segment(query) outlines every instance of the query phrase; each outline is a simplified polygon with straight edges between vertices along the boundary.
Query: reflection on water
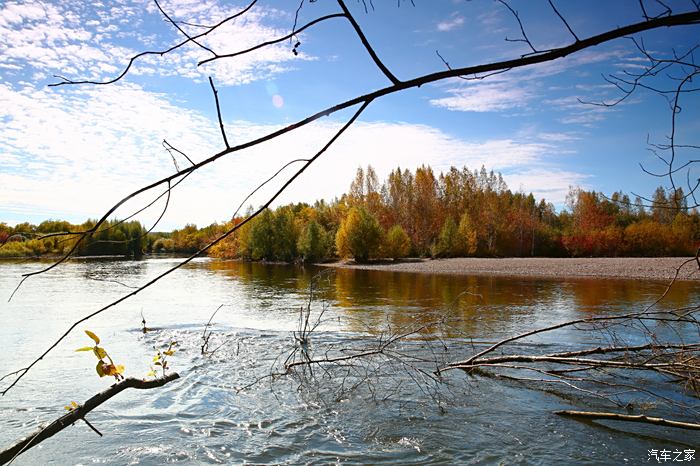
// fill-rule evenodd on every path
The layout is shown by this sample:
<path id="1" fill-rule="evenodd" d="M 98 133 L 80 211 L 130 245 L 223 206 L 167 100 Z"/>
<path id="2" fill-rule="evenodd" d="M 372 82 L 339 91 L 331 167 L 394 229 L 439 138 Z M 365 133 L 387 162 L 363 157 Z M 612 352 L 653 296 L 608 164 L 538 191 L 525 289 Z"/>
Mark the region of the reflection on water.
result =
<path id="1" fill-rule="evenodd" d="M 460 330 L 469 338 L 492 338 L 497 335 L 508 334 L 533 325 L 546 325 L 561 321 L 618 312 L 638 311 L 653 303 L 666 291 L 667 283 L 663 281 L 574 279 L 559 280 L 555 279 L 441 275 L 349 269 L 328 270 L 324 268 L 237 262 L 233 261 L 208 261 L 192 266 L 214 271 L 238 283 L 245 284 L 244 288 L 250 299 L 259 300 L 261 309 L 275 308 L 274 298 L 292 295 L 304 300 L 314 276 L 324 272 L 325 278 L 316 286 L 319 300 L 331 301 L 334 311 L 347 315 L 361 316 L 364 321 L 399 326 L 435 317 L 430 311 L 440 311 L 456 318 Z M 700 287 L 697 282 L 681 281 L 674 285 L 659 306 L 660 310 L 685 307 L 697 303 Z M 357 320 L 349 319 L 346 331 L 366 331 L 364 326 L 354 326 Z"/>
<path id="2" fill-rule="evenodd" d="M 398 396 L 386 402 L 370 402 L 360 393 L 337 402 L 323 398 L 323 377 L 313 389 L 302 389 L 291 380 L 267 381 L 241 393 L 235 390 L 263 375 L 291 340 L 289 331 L 296 328 L 299 308 L 305 304 L 314 275 L 326 269 L 315 289 L 315 303 L 326 302 L 328 322 L 321 337 L 328 343 L 341 342 L 350 335 L 430 321 L 438 310 L 456 319 L 451 337 L 489 341 L 541 325 L 606 313 L 637 311 L 655 300 L 665 290 L 665 283 L 627 280 L 564 280 L 418 274 L 257 264 L 201 259 L 168 276 L 164 281 L 84 325 L 99 334 L 111 355 L 127 366 L 127 375 L 140 376 L 148 371 L 154 347 L 175 339 L 182 344 L 170 363 L 183 376 L 179 381 L 149 393 L 125 392 L 91 414 L 90 419 L 106 436 L 100 439 L 84 426 L 69 429 L 19 458 L 15 464 L 112 464 L 287 463 L 516 464 L 645 464 L 648 448 L 698 448 L 698 436 L 655 428 L 581 423 L 551 415 L 555 409 L 570 409 L 575 402 L 499 381 L 472 379 L 461 374 L 452 374 L 452 399 L 444 414 L 412 383 L 404 384 Z M 123 295 L 176 263 L 176 259 L 150 259 L 141 261 L 76 261 L 27 282 L 13 301 L 0 306 L 1 374 L 22 367 L 78 318 Z M 95 376 L 93 361 L 74 349 L 84 345 L 85 334 L 75 333 L 0 402 L 0 445 L 32 431 L 38 422 L 58 417 L 67 401 L 83 401 L 110 383 Z M 684 307 L 698 303 L 700 285 L 679 281 L 660 305 L 667 307 Z M 37 268 L 37 263 L 0 263 L 0 297 L 8 297 L 20 274 Z M 224 345 L 212 358 L 200 355 L 202 328 L 219 304 L 226 304 L 214 319 L 215 338 Z M 144 335 L 139 331 L 142 311 L 149 327 L 159 329 Z M 578 342 L 566 335 L 553 343 L 565 348 Z"/>

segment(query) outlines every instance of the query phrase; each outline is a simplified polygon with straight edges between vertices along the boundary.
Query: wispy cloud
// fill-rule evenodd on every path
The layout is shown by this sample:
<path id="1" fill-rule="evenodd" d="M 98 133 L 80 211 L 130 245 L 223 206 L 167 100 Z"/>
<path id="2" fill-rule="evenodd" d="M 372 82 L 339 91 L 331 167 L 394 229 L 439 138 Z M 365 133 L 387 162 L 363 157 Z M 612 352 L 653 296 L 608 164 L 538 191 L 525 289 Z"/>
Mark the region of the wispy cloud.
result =
<path id="1" fill-rule="evenodd" d="M 591 127 L 596 123 L 604 120 L 612 113 L 617 110 L 614 108 L 597 106 L 583 102 L 574 96 L 570 96 L 561 98 L 544 100 L 542 103 L 563 114 L 558 118 L 561 123 L 568 124 L 573 124 Z"/>
<path id="2" fill-rule="evenodd" d="M 569 142 L 582 139 L 577 135 L 571 133 L 557 132 L 541 132 L 537 134 L 537 138 L 543 141 L 552 142 Z"/>
<path id="3" fill-rule="evenodd" d="M 465 18 L 457 13 L 453 13 L 449 18 L 442 21 L 437 24 L 437 30 L 441 32 L 446 32 L 451 31 L 460 27 L 465 23 Z"/>
<path id="4" fill-rule="evenodd" d="M 477 112 L 500 112 L 540 104 L 549 105 L 555 102 L 551 100 L 537 101 L 548 93 L 546 92 L 572 90 L 573 86 L 547 86 L 551 79 L 565 72 L 579 70 L 587 70 L 590 66 L 601 63 L 617 61 L 627 54 L 619 49 L 609 51 L 588 51 L 560 60 L 540 64 L 524 69 L 516 69 L 503 73 L 490 76 L 482 80 L 469 80 L 453 79 L 435 87 L 443 90 L 449 96 L 431 99 L 431 105 L 454 111 Z M 611 87 L 606 84 L 583 84 L 575 88 L 578 91 L 600 90 L 607 92 Z M 587 123 L 604 119 L 604 111 L 588 111 L 582 113 L 589 115 Z M 570 107 L 566 110 L 576 111 L 571 118 L 579 118 L 581 107 Z M 579 95 L 566 96 L 567 101 L 575 101 Z M 561 110 L 564 106 L 556 105 Z"/>
<path id="5" fill-rule="evenodd" d="M 489 83 L 466 85 L 451 88 L 447 90 L 450 96 L 436 99 L 431 99 L 430 102 L 433 106 L 445 108 L 449 110 L 479 112 L 500 111 L 525 106 L 535 95 L 534 90 L 502 82 L 495 83 Z"/>

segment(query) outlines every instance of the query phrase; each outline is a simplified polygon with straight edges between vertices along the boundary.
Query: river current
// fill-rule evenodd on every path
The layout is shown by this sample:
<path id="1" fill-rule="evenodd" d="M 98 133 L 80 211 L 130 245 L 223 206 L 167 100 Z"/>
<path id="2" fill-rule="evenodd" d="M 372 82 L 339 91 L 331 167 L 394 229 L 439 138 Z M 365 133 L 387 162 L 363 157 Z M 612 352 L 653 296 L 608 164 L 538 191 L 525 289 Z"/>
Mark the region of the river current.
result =
<path id="1" fill-rule="evenodd" d="M 315 464 L 649 464 L 649 449 L 699 450 L 700 435 L 676 429 L 597 422 L 582 422 L 554 415 L 554 410 L 590 408 L 579 399 L 502 380 L 472 376 L 454 370 L 440 385 L 431 379 L 431 361 L 456 359 L 471 354 L 475 346 L 544 325 L 598 314 L 626 312 L 650 304 L 664 291 L 665 283 L 634 280 L 568 280 L 447 276 L 356 270 L 329 270 L 318 277 L 319 268 L 197 259 L 149 288 L 79 326 L 0 401 L 0 446 L 5 446 L 64 413 L 64 404 L 84 401 L 114 382 L 96 375 L 94 355 L 74 349 L 93 344 L 83 330 L 95 332 L 115 362 L 126 366 L 126 376 L 145 377 L 153 364 L 153 354 L 177 340 L 177 351 L 169 359 L 169 371 L 179 372 L 180 380 L 150 391 L 127 390 L 93 411 L 88 418 L 105 436 L 99 437 L 83 423 L 74 425 L 18 457 L 13 464 Z M 0 376 L 29 364 L 75 321 L 127 293 L 178 262 L 176 258 L 153 258 L 138 261 L 77 260 L 26 281 L 11 301 L 6 301 L 22 275 L 43 265 L 38 262 L 0 262 Z M 308 302 L 312 290 L 310 322 L 321 321 L 304 348 L 319 356 L 353 344 L 371 346 L 404 328 L 418 329 L 438 316 L 449 316 L 456 322 L 438 338 L 425 329 L 401 343 L 402 354 L 416 358 L 363 366 L 365 381 L 355 365 L 306 373 L 302 376 L 269 377 L 297 347 L 300 312 Z M 661 306 L 678 307 L 697 305 L 700 292 L 698 283 L 677 283 Z M 575 332 L 562 332 L 536 342 L 554 348 L 574 348 L 591 343 Z M 207 349 L 214 354 L 202 354 L 203 332 L 213 312 Z M 443 343 L 456 352 L 441 354 Z"/>

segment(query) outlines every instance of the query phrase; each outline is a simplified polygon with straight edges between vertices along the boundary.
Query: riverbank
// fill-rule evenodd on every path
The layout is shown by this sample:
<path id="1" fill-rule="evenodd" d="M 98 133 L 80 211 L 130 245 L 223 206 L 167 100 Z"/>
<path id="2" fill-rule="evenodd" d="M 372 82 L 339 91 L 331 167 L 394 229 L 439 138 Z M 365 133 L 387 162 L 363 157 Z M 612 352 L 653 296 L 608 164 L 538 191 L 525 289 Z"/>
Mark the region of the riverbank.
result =
<path id="1" fill-rule="evenodd" d="M 659 258 L 461 258 L 439 259 L 411 259 L 394 262 L 390 261 L 357 265 L 353 262 L 334 262 L 321 265 L 330 267 L 437 274 L 517 276 L 526 277 L 576 278 L 606 278 L 668 280 L 673 279 L 677 268 L 692 258 L 685 257 L 663 257 Z M 693 260 L 682 267 L 678 275 L 678 280 L 700 280 L 700 274 L 697 263 Z"/>

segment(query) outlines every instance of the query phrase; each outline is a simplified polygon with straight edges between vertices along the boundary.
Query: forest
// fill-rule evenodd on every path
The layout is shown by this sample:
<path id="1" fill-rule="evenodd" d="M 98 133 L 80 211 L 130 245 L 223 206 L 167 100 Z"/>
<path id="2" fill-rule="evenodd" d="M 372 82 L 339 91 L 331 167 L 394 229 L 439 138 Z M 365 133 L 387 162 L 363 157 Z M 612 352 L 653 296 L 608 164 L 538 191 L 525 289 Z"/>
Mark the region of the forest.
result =
<path id="1" fill-rule="evenodd" d="M 211 256 L 246 260 L 284 262 L 317 262 L 337 258 L 364 261 L 375 259 L 398 259 L 406 257 L 565 257 L 680 256 L 693 255 L 700 242 L 700 216 L 696 209 L 689 210 L 682 187 L 671 193 L 659 186 L 651 199 L 634 198 L 618 191 L 607 196 L 599 192 L 570 188 L 565 208 L 558 213 L 553 204 L 525 193 L 510 191 L 499 172 L 451 167 L 448 172 L 436 174 L 430 166 L 422 166 L 413 171 L 397 168 L 381 183 L 372 167 L 358 169 L 347 193 L 330 202 L 320 200 L 313 204 L 297 203 L 266 210 L 209 251 Z M 80 244 L 76 252 L 81 256 L 103 255 L 140 257 L 145 253 L 194 253 L 246 217 L 241 215 L 224 224 L 213 224 L 200 229 L 191 224 L 171 232 L 150 232 L 138 222 L 112 220 Z M 59 232 L 80 232 L 94 226 L 94 219 L 77 226 L 64 221 L 49 220 L 36 225 L 22 223 L 12 227 L 0 222 L 0 257 L 60 255 L 73 246 L 76 236 L 51 236 Z"/>

